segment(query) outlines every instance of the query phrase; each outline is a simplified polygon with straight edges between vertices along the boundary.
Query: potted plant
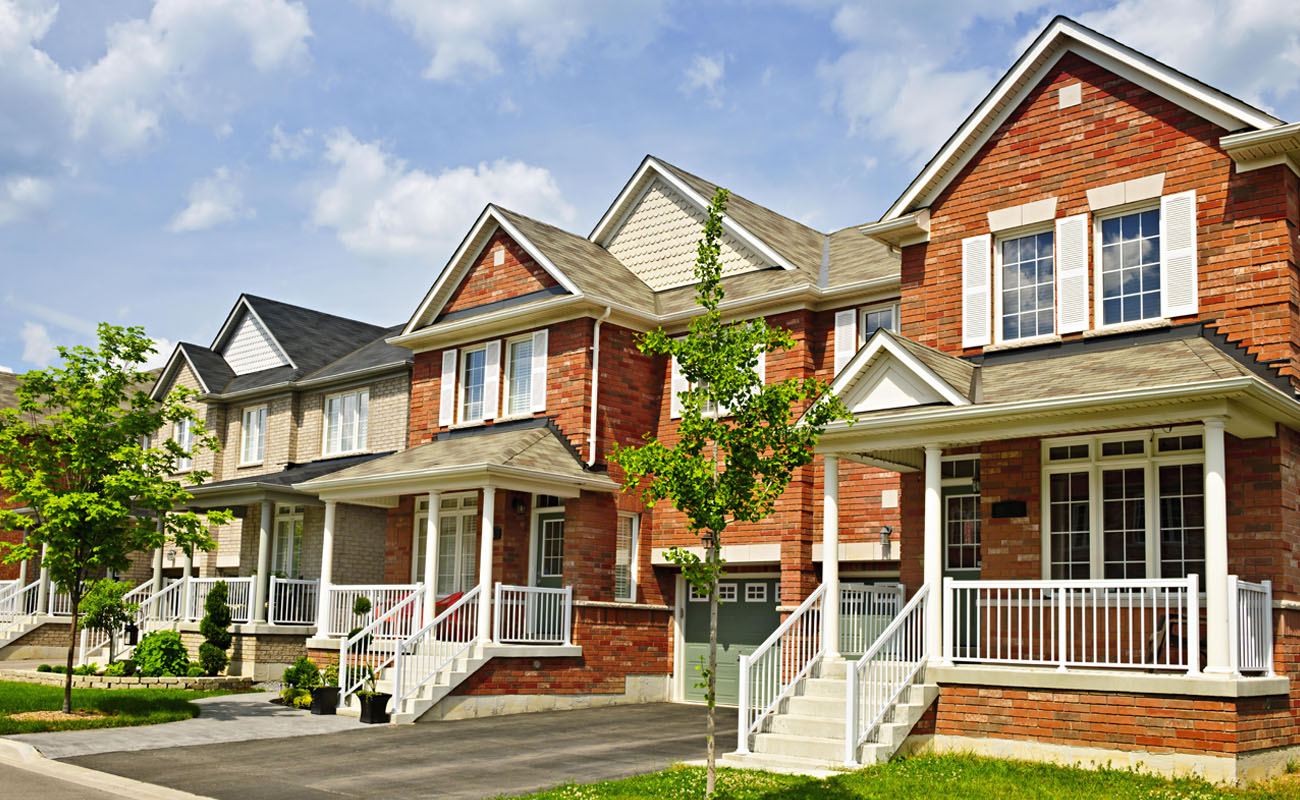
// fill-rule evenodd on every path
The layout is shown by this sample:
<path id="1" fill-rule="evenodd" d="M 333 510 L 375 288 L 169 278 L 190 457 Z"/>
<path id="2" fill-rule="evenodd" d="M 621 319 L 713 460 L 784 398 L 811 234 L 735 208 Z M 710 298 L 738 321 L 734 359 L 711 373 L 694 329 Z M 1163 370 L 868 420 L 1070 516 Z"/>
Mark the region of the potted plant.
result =
<path id="1" fill-rule="evenodd" d="M 333 664 L 327 664 L 325 668 L 320 671 L 320 685 L 311 689 L 311 713 L 317 715 L 336 715 L 340 689 L 338 685 L 339 671 L 337 666 Z"/>
<path id="2" fill-rule="evenodd" d="M 386 708 L 393 695 L 376 690 L 376 676 L 374 670 L 368 665 L 364 665 L 364 681 L 366 688 L 356 693 L 360 703 L 360 722 L 370 724 L 377 724 L 388 723 L 391 718 Z"/>

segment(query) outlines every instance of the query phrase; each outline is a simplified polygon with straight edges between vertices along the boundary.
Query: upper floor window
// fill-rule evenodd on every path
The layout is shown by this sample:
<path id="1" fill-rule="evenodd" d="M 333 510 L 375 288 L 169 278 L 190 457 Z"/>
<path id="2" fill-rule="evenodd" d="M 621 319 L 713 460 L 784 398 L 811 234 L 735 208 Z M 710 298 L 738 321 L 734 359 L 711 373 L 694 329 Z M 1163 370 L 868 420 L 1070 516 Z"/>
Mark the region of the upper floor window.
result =
<path id="1" fill-rule="evenodd" d="M 252 464 L 262 462 L 264 457 L 267 407 L 263 405 L 244 409 L 242 415 L 241 464 Z"/>
<path id="2" fill-rule="evenodd" d="M 533 336 L 529 336 L 509 342 L 507 348 L 506 393 L 506 413 L 510 416 L 529 414 L 532 403 Z"/>
<path id="3" fill-rule="evenodd" d="M 487 357 L 486 346 L 464 351 L 462 356 L 460 422 L 480 421 L 484 418 L 485 387 L 487 374 L 486 365 Z"/>
<path id="4" fill-rule="evenodd" d="M 859 346 L 866 343 L 877 330 L 883 328 L 895 333 L 899 332 L 899 308 L 897 303 L 862 308 L 859 325 Z"/>
<path id="5" fill-rule="evenodd" d="M 367 427 L 369 392 L 368 388 L 328 396 L 325 398 L 324 455 L 334 455 L 365 450 L 367 441 Z"/>
<path id="6" fill-rule="evenodd" d="M 1101 271 L 1102 325 L 1110 325 L 1162 317 L 1160 288 L 1161 254 L 1160 209 L 1151 209 L 1144 211 L 1099 219 Z"/>
<path id="7" fill-rule="evenodd" d="M 1055 332 L 1054 315 L 1054 237 L 1051 231 L 1000 240 L 995 247 L 998 284 L 998 322 L 1001 341 L 1006 341 L 1051 334 Z"/>
<path id="8" fill-rule="evenodd" d="M 189 419 L 181 419 L 174 424 L 173 440 L 188 454 L 192 452 L 194 437 L 193 422 Z M 191 454 L 177 458 L 175 469 L 178 473 L 193 470 L 193 459 Z"/>

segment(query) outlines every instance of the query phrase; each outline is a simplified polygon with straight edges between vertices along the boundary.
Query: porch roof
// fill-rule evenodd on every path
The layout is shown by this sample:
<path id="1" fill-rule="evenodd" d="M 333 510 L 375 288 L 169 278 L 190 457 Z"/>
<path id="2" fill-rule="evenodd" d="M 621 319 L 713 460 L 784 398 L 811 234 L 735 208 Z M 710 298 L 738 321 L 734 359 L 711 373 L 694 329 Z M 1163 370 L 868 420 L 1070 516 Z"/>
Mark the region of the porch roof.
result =
<path id="1" fill-rule="evenodd" d="M 315 497 L 296 488 L 295 484 L 328 475 L 390 455 L 393 451 L 323 459 L 300 464 L 289 464 L 278 472 L 243 476 L 227 480 L 186 487 L 194 499 L 186 505 L 196 508 L 219 508 L 231 505 L 244 505 L 265 500 L 278 500 L 295 503 L 312 502 Z"/>
<path id="2" fill-rule="evenodd" d="M 1091 340 L 1004 351 L 973 358 L 958 358 L 894 334 L 886 334 L 914 359 L 896 358 L 894 348 L 873 347 L 870 341 L 837 378 L 831 389 L 855 412 L 854 425 L 838 423 L 829 426 L 817 450 L 905 471 L 920 468 L 919 446 L 926 444 L 956 445 L 1019 436 L 1051 435 L 1156 424 L 1172 424 L 1222 416 L 1229 432 L 1243 439 L 1273 435 L 1275 421 L 1300 427 L 1300 407 L 1288 378 L 1198 324 Z M 946 399 L 914 388 L 934 385 L 938 377 L 953 391 Z M 895 379 L 889 388 L 881 390 L 881 375 Z"/>
<path id="3" fill-rule="evenodd" d="M 322 500 L 344 500 L 391 507 L 402 494 L 473 489 L 489 485 L 501 488 L 575 498 L 581 490 L 615 491 L 619 486 L 602 472 L 590 471 L 547 419 L 534 419 L 444 433 L 433 441 L 315 479 L 296 484 L 296 489 L 318 495 Z"/>

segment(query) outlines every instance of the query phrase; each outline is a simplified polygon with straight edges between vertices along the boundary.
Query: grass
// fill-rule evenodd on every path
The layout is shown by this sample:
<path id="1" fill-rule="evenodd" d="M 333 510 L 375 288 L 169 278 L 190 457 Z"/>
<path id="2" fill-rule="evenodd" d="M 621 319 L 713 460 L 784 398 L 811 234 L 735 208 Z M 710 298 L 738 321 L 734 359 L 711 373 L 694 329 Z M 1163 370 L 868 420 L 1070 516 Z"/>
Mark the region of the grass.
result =
<path id="1" fill-rule="evenodd" d="M 774 800 L 787 797 L 814 800 L 1080 800 L 1100 798 L 1107 800 L 1300 800 L 1300 783 L 1288 778 L 1245 789 L 1226 789 L 1195 779 L 1169 780 L 1137 772 L 1108 769 L 1082 770 L 1044 764 L 956 755 L 932 755 L 896 759 L 886 764 L 824 780 L 760 772 L 720 769 L 718 800 Z M 533 800 L 627 800 L 704 798 L 705 772 L 700 767 L 675 767 L 662 772 L 616 781 L 584 785 L 566 784 L 546 792 L 527 796 Z"/>
<path id="2" fill-rule="evenodd" d="M 109 716 L 65 721 L 15 720 L 8 715 L 31 711 L 62 709 L 63 687 L 16 682 L 0 681 L 0 735 L 97 728 L 149 725 L 192 718 L 199 714 L 199 707 L 190 701 L 199 698 L 232 693 L 227 691 L 194 691 L 175 689 L 74 689 L 72 695 L 73 710 L 98 711 Z"/>

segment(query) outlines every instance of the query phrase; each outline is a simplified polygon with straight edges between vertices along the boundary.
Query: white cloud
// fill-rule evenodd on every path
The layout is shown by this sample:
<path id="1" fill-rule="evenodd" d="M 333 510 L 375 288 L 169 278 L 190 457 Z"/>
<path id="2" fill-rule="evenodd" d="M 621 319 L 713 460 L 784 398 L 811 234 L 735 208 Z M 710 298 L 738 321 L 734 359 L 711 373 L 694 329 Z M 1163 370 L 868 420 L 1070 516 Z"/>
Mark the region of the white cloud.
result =
<path id="1" fill-rule="evenodd" d="M 683 91 L 688 94 L 702 90 L 708 98 L 711 105 L 716 107 L 721 105 L 722 82 L 725 76 L 725 56 L 716 56 L 696 55 L 684 72 Z"/>
<path id="2" fill-rule="evenodd" d="M 58 308 L 52 307 L 10 294 L 3 299 L 6 304 L 20 311 L 26 316 L 33 317 L 42 321 L 88 337 L 96 336 L 97 327 L 94 323 Z"/>
<path id="3" fill-rule="evenodd" d="M 667 22 L 663 0 L 623 0 L 614 4 L 605 0 L 477 0 L 471 4 L 458 0 L 388 0 L 388 12 L 407 27 L 416 41 L 430 53 L 431 59 L 423 75 L 430 80 L 446 80 L 500 72 L 504 68 L 498 54 L 521 50 L 536 69 L 549 70 L 560 64 L 576 44 L 590 39 L 624 51 L 642 49 Z"/>
<path id="4" fill-rule="evenodd" d="M 295 133 L 286 133 L 282 128 L 278 122 L 273 128 L 270 135 L 272 140 L 268 155 L 275 160 L 298 160 L 310 154 L 312 150 L 313 131 L 310 127 L 304 128 Z"/>
<path id="5" fill-rule="evenodd" d="M 490 202 L 561 225 L 571 222 L 577 214 L 563 198 L 555 179 L 547 169 L 505 159 L 445 170 L 435 175 L 413 167 L 385 150 L 376 142 L 360 142 L 345 128 L 328 135 L 324 159 L 333 171 L 330 181 L 317 195 L 312 220 L 318 226 L 334 230 L 340 242 L 351 252 L 370 257 L 419 257 L 445 261 L 481 209 Z"/>
<path id="6" fill-rule="evenodd" d="M 188 205 L 175 216 L 167 226 L 167 230 L 174 232 L 186 232 L 203 230 L 241 218 L 253 216 L 253 210 L 244 207 L 242 191 L 236 179 L 225 166 L 216 169 L 212 176 L 198 180 L 192 185 L 187 194 Z"/>
<path id="7" fill-rule="evenodd" d="M 173 344 L 168 338 L 153 338 L 153 343 L 155 350 L 154 354 L 147 355 L 144 361 L 140 366 L 141 369 L 146 370 L 158 369 L 165 366 L 172 353 L 173 348 Z"/>
<path id="8" fill-rule="evenodd" d="M 12 374 L 16 373 L 14 369 L 8 366 L 0 365 L 0 373 Z"/>
<path id="9" fill-rule="evenodd" d="M 22 359 L 26 362 L 42 367 L 49 365 L 56 355 L 55 345 L 46 327 L 40 324 L 28 321 L 23 324 L 20 334 L 23 344 Z"/>
<path id="10" fill-rule="evenodd" d="M 11 175 L 6 177 L 0 175 L 0 225 L 27 219 L 48 208 L 52 199 L 52 186 L 48 179 L 27 175 Z"/>
<path id="11" fill-rule="evenodd" d="M 218 140 L 228 138 L 233 132 L 233 126 L 229 123 L 221 123 L 214 131 L 214 135 Z"/>

